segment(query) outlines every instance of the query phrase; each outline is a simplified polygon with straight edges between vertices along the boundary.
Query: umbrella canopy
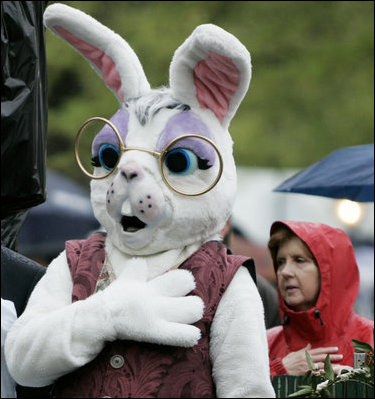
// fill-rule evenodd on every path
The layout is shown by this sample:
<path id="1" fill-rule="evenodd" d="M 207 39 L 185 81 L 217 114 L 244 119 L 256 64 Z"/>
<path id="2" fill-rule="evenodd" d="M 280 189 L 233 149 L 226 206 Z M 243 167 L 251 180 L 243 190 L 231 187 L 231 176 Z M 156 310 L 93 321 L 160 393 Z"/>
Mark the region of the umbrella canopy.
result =
<path id="1" fill-rule="evenodd" d="M 27 256 L 33 258 L 52 258 L 58 255 L 65 247 L 65 241 L 73 239 L 84 239 L 93 231 L 101 226 L 94 217 L 88 192 L 75 182 L 64 176 L 51 170 L 47 170 L 47 198 L 46 202 L 31 209 L 28 214 L 20 230 L 18 240 L 18 251 Z"/>
<path id="2" fill-rule="evenodd" d="M 349 199 L 353 201 L 364 202 L 374 202 L 374 144 L 358 146 L 348 147 L 336 150 L 321 160 L 306 168 L 277 186 L 273 191 L 282 192 L 300 193 L 328 197 L 334 198 Z"/>

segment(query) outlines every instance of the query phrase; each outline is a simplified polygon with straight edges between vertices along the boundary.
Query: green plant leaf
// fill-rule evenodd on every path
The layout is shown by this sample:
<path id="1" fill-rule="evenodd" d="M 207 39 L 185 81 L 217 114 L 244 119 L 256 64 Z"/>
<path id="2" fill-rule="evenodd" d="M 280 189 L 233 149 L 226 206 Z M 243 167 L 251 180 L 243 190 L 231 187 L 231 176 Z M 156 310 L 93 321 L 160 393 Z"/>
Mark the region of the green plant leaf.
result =
<path id="1" fill-rule="evenodd" d="M 302 381 L 302 383 L 306 383 L 309 377 L 311 376 L 312 370 L 308 370 L 304 375 Z"/>
<path id="2" fill-rule="evenodd" d="M 312 377 L 311 381 L 311 385 L 313 390 L 316 391 L 317 386 L 319 382 L 319 377 L 313 374 Z"/>
<path id="3" fill-rule="evenodd" d="M 305 354 L 307 362 L 311 370 L 314 370 L 314 364 L 309 353 L 307 352 L 309 351 L 305 351 Z"/>
<path id="4" fill-rule="evenodd" d="M 325 388 L 320 391 L 322 397 L 331 398 L 332 396 L 329 390 Z"/>
<path id="5" fill-rule="evenodd" d="M 360 341 L 353 339 L 352 338 L 352 342 L 355 349 L 360 351 L 373 353 L 374 351 L 374 349 L 368 343 Z"/>
<path id="6" fill-rule="evenodd" d="M 312 388 L 310 387 L 306 388 L 304 388 L 289 395 L 288 394 L 288 398 L 297 397 L 307 396 L 308 394 L 312 393 Z"/>
<path id="7" fill-rule="evenodd" d="M 329 353 L 327 355 L 324 362 L 324 366 L 325 378 L 329 380 L 330 382 L 334 382 L 335 378 L 335 375 L 333 369 L 331 365 Z"/>

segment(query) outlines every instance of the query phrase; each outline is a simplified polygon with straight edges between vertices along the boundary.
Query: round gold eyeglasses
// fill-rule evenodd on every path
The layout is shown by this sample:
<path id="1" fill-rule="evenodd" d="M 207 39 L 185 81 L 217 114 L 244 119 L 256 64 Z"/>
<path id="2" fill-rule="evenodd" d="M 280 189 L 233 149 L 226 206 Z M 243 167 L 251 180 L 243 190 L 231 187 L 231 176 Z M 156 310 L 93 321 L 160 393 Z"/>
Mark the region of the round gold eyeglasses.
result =
<path id="1" fill-rule="evenodd" d="M 94 117 L 87 120 L 78 131 L 75 141 L 75 156 L 78 164 L 84 174 L 93 179 L 104 179 L 115 173 L 123 153 L 130 151 L 138 151 L 152 155 L 158 159 L 161 175 L 164 182 L 170 189 L 179 194 L 186 196 L 197 196 L 202 195 L 213 189 L 220 179 L 223 171 L 223 162 L 222 157 L 215 143 L 207 137 L 195 134 L 185 134 L 175 138 L 168 143 L 161 152 L 138 147 L 126 147 L 116 126 L 110 121 L 101 117 Z M 101 167 L 99 171 L 92 172 L 93 167 Z"/>

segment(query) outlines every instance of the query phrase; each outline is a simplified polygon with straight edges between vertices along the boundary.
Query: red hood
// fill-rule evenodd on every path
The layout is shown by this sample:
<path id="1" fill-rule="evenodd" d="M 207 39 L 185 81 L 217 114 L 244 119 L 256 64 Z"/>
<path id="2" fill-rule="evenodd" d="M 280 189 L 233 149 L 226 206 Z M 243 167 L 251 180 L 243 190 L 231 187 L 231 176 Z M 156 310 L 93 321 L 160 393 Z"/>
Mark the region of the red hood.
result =
<path id="1" fill-rule="evenodd" d="M 303 222 L 285 221 L 277 221 L 271 227 L 271 234 L 278 225 L 286 225 L 307 245 L 317 261 L 321 277 L 321 287 L 316 306 L 306 311 L 296 312 L 287 307 L 279 294 L 279 307 L 282 320 L 287 317 L 284 329 L 288 343 L 292 347 L 301 347 L 302 342 L 315 342 L 323 340 L 327 343 L 344 333 L 343 328 L 347 320 L 353 311 L 353 305 L 357 297 L 359 288 L 359 272 L 350 238 L 341 230 L 323 224 Z M 288 325 L 293 326 L 289 330 Z"/>

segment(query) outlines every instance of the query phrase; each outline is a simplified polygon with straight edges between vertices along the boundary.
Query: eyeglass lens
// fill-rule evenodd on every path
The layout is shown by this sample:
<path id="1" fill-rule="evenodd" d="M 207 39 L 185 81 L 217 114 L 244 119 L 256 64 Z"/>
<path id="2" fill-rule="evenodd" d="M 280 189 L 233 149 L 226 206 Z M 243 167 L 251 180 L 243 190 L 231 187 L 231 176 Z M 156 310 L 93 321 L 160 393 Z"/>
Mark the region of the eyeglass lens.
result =
<path id="1" fill-rule="evenodd" d="M 104 121 L 95 119 L 87 123 L 83 128 L 82 134 L 80 135 L 78 148 L 76 148 L 77 154 L 83 168 L 89 174 L 94 174 L 94 167 L 101 167 L 100 176 L 109 175 L 117 164 L 121 156 L 120 143 L 119 139 L 110 124 L 109 124 Z"/>

